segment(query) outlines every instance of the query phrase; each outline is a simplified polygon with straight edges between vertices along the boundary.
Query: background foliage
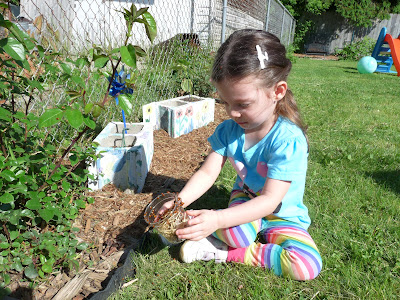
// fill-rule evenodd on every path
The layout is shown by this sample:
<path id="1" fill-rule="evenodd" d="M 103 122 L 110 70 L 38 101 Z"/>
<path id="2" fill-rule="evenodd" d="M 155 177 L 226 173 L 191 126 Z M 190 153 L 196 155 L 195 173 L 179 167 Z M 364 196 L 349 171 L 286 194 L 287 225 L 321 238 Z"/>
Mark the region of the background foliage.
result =
<path id="1" fill-rule="evenodd" d="M 374 21 L 379 20 L 389 19 L 391 13 L 398 13 L 400 10 L 400 2 L 396 0 L 387 1 L 387 0 L 382 1 L 370 0 L 313 0 L 283 0 L 281 1 L 290 12 L 297 20 L 294 44 L 296 51 L 302 51 L 304 46 L 304 38 L 309 31 L 312 31 L 314 24 L 307 17 L 311 15 L 320 15 L 324 12 L 329 11 L 335 11 L 343 17 L 352 25 L 358 27 L 366 27 L 371 26 Z"/>

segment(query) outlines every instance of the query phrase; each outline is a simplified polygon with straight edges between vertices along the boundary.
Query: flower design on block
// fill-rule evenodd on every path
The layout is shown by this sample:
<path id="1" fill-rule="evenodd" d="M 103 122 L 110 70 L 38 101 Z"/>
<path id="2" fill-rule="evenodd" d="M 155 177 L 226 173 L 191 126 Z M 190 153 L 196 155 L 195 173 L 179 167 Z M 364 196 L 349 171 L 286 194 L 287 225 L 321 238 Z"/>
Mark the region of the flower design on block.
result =
<path id="1" fill-rule="evenodd" d="M 209 105 L 208 101 L 204 101 L 202 108 L 202 112 L 205 113 L 207 113 L 209 109 Z"/>
<path id="2" fill-rule="evenodd" d="M 185 115 L 186 113 L 186 116 L 191 117 L 193 114 L 193 108 L 194 107 L 191 106 L 187 107 L 186 111 Z"/>
<path id="3" fill-rule="evenodd" d="M 183 116 L 183 112 L 180 108 L 180 110 L 177 110 L 176 113 L 176 118 L 181 118 Z"/>
<path id="4" fill-rule="evenodd" d="M 148 104 L 144 106 L 143 114 L 143 118 L 146 122 L 150 122 L 153 111 L 153 106 L 152 104 Z"/>

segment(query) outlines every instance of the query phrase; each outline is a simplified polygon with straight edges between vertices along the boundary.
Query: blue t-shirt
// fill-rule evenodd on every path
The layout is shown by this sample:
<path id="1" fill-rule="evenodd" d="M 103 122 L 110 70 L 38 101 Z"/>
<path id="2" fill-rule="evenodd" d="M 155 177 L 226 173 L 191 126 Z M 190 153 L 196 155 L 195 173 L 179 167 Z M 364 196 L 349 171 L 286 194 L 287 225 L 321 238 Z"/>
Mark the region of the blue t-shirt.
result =
<path id="1" fill-rule="evenodd" d="M 280 117 L 270 131 L 263 139 L 246 151 L 244 151 L 245 137 L 245 132 L 237 123 L 232 120 L 226 120 L 217 127 L 213 135 L 208 139 L 214 151 L 228 158 L 238 175 L 232 190 L 242 190 L 244 186 L 254 193 L 259 195 L 265 183 L 267 177 L 274 179 L 292 182 L 290 188 L 284 197 L 280 208 L 278 212 L 274 213 L 277 217 L 298 223 L 307 229 L 311 222 L 308 213 L 308 209 L 303 203 L 303 199 L 307 167 L 308 149 L 308 145 L 305 137 L 301 129 L 286 118 Z"/>

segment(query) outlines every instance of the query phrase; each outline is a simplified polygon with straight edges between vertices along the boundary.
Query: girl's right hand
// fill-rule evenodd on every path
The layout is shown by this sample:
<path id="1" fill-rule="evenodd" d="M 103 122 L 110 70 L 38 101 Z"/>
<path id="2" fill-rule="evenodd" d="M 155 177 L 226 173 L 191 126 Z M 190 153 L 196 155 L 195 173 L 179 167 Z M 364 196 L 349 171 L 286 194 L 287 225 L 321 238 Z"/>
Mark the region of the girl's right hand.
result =
<path id="1" fill-rule="evenodd" d="M 164 214 L 170 210 L 174 205 L 174 200 L 171 200 L 167 202 L 163 204 L 163 205 L 158 211 L 155 218 L 154 217 L 154 222 L 158 222 Z"/>

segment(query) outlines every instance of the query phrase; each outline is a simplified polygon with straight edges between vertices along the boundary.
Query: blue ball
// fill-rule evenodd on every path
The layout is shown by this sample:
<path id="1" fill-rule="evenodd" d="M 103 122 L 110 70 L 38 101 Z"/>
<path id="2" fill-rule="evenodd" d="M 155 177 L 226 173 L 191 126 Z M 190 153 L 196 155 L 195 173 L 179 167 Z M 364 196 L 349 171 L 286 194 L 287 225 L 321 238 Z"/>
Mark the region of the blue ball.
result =
<path id="1" fill-rule="evenodd" d="M 357 68 L 360 74 L 369 74 L 375 72 L 377 68 L 377 63 L 376 59 L 370 56 L 365 56 L 358 61 Z"/>

